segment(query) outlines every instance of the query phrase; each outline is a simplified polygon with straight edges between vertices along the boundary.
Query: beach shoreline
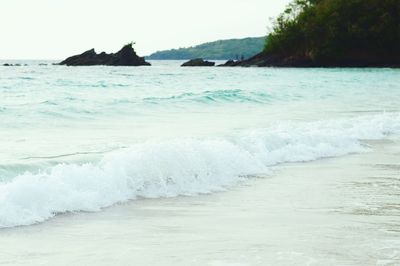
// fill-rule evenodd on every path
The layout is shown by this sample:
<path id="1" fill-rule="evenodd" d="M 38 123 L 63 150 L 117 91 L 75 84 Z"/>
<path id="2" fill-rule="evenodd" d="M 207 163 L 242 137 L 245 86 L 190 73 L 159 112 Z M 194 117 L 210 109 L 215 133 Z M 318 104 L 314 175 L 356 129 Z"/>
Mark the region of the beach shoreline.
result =
<path id="1" fill-rule="evenodd" d="M 400 167 L 397 160 L 400 150 L 400 141 L 396 139 L 367 142 L 372 147 L 370 152 L 320 160 L 314 162 L 286 164 L 274 167 L 274 174 L 264 178 L 253 178 L 244 184 L 225 192 L 189 197 L 138 200 L 108 208 L 98 213 L 78 213 L 70 215 L 62 215 L 38 225 L 0 230 L 0 245 L 8 248 L 0 250 L 0 265 L 7 265 L 165 265 L 383 265 L 394 265 L 400 262 L 400 233 L 396 228 L 400 223 L 400 207 L 391 201 L 400 182 L 398 175 Z"/>

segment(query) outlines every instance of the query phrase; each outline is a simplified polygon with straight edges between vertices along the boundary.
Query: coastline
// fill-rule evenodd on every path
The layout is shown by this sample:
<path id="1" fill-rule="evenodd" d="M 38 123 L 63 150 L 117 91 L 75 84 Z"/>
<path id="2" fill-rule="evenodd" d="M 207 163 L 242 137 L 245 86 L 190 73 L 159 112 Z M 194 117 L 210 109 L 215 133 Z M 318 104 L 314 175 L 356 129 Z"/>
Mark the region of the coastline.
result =
<path id="1" fill-rule="evenodd" d="M 0 244 L 8 248 L 0 250 L 0 265 L 38 265 L 44 262 L 54 265 L 153 265 L 161 263 L 165 265 L 334 265 L 342 264 L 375 265 L 392 265 L 400 262 L 399 219 L 399 206 L 393 201 L 400 183 L 398 159 L 400 152 L 400 139 L 369 141 L 372 150 L 368 152 L 306 163 L 285 164 L 274 168 L 274 174 L 268 177 L 250 179 L 248 183 L 225 192 L 194 197 L 140 200 L 108 208 L 99 213 L 81 213 L 62 215 L 38 225 L 0 230 Z"/>
<path id="2" fill-rule="evenodd" d="M 230 60 L 223 64 L 219 65 L 221 67 L 272 67 L 299 68 L 400 68 L 400 59 L 396 56 L 387 55 L 383 56 L 371 55 L 357 55 L 353 57 L 350 57 L 345 60 L 332 60 L 324 62 L 315 62 L 312 58 L 308 57 L 292 55 L 293 56 L 284 56 L 277 54 L 269 54 L 262 52 L 248 59 L 240 61 L 236 61 Z"/>

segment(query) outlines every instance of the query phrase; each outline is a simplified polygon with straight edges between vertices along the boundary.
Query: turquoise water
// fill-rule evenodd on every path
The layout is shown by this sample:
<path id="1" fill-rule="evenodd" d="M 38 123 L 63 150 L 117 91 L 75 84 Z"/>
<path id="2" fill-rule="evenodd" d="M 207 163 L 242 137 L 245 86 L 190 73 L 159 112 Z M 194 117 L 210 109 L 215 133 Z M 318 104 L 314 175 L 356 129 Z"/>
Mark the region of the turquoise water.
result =
<path id="1" fill-rule="evenodd" d="M 0 189 L 0 228 L 33 224 L 50 218 L 59 213 L 74 211 L 98 211 L 107 206 L 143 197 L 148 198 L 188 195 L 224 190 L 255 176 L 273 175 L 271 166 L 287 162 L 302 162 L 369 150 L 365 140 L 397 137 L 400 131 L 400 71 L 392 69 L 286 69 L 264 68 L 179 68 L 179 62 L 155 62 L 152 67 L 89 67 L 39 66 L 37 62 L 27 62 L 29 66 L 9 67 L 0 66 Z"/>

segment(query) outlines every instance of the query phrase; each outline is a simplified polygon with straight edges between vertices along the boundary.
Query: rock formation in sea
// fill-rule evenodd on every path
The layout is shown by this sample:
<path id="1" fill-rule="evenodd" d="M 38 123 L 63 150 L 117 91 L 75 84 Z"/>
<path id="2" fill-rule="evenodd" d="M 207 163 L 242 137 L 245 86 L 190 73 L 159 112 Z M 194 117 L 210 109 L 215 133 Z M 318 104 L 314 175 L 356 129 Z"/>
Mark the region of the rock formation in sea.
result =
<path id="1" fill-rule="evenodd" d="M 205 61 L 205 60 L 201 58 L 196 58 L 198 59 L 193 59 L 188 61 L 181 65 L 182 67 L 186 67 L 201 66 L 215 66 L 215 62 Z"/>
<path id="2" fill-rule="evenodd" d="M 151 63 L 146 62 L 144 58 L 137 55 L 132 46 L 132 43 L 125 45 L 119 52 L 115 53 L 108 54 L 104 52 L 97 54 L 94 49 L 89 50 L 79 55 L 72 56 L 66 59 L 60 63 L 60 65 L 75 66 L 85 66 L 98 65 L 121 66 L 147 66 Z"/>

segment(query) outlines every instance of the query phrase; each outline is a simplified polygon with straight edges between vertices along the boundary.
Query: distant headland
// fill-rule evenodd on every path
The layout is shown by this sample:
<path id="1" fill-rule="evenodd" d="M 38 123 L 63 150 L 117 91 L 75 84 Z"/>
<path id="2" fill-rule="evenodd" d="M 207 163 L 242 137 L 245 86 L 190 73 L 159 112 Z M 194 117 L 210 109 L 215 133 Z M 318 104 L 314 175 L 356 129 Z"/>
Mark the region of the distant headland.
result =
<path id="1" fill-rule="evenodd" d="M 151 63 L 146 62 L 144 58 L 137 55 L 132 46 L 134 44 L 130 43 L 125 45 L 121 50 L 115 53 L 108 54 L 104 52 L 97 54 L 94 49 L 89 50 L 79 55 L 72 56 L 66 59 L 60 63 L 60 65 L 75 66 L 89 66 L 98 65 L 121 66 L 149 66 Z"/>
<path id="2" fill-rule="evenodd" d="M 262 50 L 265 44 L 265 36 L 263 37 L 253 37 L 238 39 L 233 39 L 221 40 L 205 43 L 191 47 L 159 51 L 145 57 L 146 59 L 155 60 L 188 60 L 198 58 L 202 58 L 212 60 L 244 59 L 249 58 L 258 53 Z"/>

